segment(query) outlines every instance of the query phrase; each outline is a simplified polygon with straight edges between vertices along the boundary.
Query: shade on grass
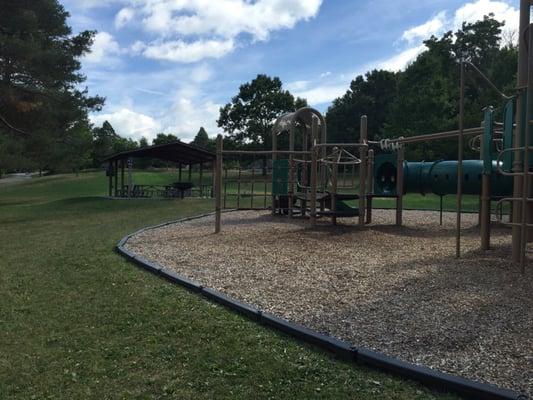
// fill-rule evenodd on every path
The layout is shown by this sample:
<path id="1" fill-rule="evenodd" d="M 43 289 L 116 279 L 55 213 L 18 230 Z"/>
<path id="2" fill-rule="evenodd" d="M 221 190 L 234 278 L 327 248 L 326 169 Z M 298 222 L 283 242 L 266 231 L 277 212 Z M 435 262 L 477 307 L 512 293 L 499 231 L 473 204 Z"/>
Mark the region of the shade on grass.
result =
<path id="1" fill-rule="evenodd" d="M 212 210 L 211 200 L 108 200 L 98 197 L 106 193 L 106 181 L 102 172 L 72 176 L 47 177 L 0 188 L 0 328 L 0 398 L 29 399 L 117 398 L 242 399 L 254 398 L 423 399 L 453 397 L 432 392 L 418 385 L 339 361 L 329 355 L 265 328 L 148 273 L 127 262 L 112 250 L 122 236 L 143 226 Z M 164 174 L 146 173 L 147 183 L 166 179 Z"/>

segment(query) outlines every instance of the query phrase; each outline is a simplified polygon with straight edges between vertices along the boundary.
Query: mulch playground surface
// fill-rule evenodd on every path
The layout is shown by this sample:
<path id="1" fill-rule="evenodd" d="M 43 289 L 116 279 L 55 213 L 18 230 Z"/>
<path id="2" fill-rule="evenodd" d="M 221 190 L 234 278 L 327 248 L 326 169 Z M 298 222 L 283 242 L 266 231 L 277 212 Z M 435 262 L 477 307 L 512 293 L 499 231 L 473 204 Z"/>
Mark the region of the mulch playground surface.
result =
<path id="1" fill-rule="evenodd" d="M 357 219 L 339 220 L 339 225 L 333 227 L 327 219 L 320 220 L 317 228 L 311 229 L 306 220 L 271 216 L 270 212 L 242 211 L 222 214 L 222 234 L 214 235 L 214 216 L 209 216 L 145 231 L 131 238 L 126 245 L 129 250 L 189 278 L 263 310 L 329 335 L 405 360 L 457 375 L 533 395 L 533 260 L 524 275 L 510 261 L 510 229 L 498 226 L 493 229 L 491 251 L 480 252 L 477 214 L 463 215 L 462 259 L 455 258 L 455 214 L 445 212 L 443 226 L 439 225 L 439 213 L 424 211 L 404 211 L 404 227 L 394 227 L 394 210 L 375 210 L 372 224 L 362 229 L 357 227 Z"/>

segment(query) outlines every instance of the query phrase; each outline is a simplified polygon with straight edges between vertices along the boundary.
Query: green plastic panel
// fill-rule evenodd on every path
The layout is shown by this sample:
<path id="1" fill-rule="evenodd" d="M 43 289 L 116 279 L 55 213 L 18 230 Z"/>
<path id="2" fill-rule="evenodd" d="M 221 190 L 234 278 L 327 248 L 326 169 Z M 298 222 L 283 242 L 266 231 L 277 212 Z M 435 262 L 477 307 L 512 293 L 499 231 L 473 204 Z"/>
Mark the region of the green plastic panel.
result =
<path id="1" fill-rule="evenodd" d="M 273 195 L 288 195 L 288 181 L 289 163 L 288 159 L 273 160 L 272 185 L 272 191 Z"/>
<path id="2" fill-rule="evenodd" d="M 492 149 L 494 121 L 494 111 L 492 107 L 487 107 L 484 112 L 484 132 L 482 137 L 483 143 L 483 173 L 489 175 L 492 171 L 492 165 L 493 153 Z"/>
<path id="3" fill-rule="evenodd" d="M 505 104 L 503 114 L 503 127 L 504 131 L 503 140 L 503 146 L 505 150 L 514 146 L 512 144 L 513 140 L 513 128 L 515 120 L 515 114 L 516 98 L 513 97 Z M 505 152 L 502 158 L 504 171 L 510 172 L 512 168 L 513 158 L 513 154 L 510 150 L 509 152 Z"/>

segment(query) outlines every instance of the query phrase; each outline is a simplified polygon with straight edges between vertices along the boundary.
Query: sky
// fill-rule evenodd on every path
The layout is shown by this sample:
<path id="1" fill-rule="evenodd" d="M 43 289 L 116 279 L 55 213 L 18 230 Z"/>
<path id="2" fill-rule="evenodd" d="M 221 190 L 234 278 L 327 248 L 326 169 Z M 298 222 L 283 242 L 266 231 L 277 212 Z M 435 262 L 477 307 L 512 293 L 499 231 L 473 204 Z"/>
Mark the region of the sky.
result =
<path id="1" fill-rule="evenodd" d="M 143 137 L 152 140 L 158 132 L 172 133 L 185 141 L 191 141 L 202 125 L 211 137 L 222 132 L 216 123 L 220 108 L 238 93 L 239 86 L 261 74 L 280 77 L 285 89 L 295 95 L 306 98 L 310 105 L 324 113 L 335 98 L 345 93 L 352 79 L 372 69 L 402 70 L 424 49 L 423 40 L 460 27 L 463 21 L 474 22 L 492 11 L 498 20 L 505 21 L 508 32 L 517 32 L 519 0 L 395 0 L 92 0 L 60 0 L 70 15 L 68 22 L 75 33 L 85 30 L 97 30 L 91 53 L 83 57 L 82 66 L 90 94 L 105 96 L 106 102 L 103 111 L 89 115 L 92 122 L 99 126 L 107 119 L 120 135 L 137 140 Z"/>

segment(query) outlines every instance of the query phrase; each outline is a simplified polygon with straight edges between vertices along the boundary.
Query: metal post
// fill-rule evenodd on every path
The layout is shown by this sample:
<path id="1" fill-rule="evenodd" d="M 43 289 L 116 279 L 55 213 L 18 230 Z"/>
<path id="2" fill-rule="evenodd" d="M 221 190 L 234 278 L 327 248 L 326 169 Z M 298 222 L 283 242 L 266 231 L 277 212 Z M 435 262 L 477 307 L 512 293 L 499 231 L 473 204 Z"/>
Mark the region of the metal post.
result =
<path id="1" fill-rule="evenodd" d="M 241 177 L 242 169 L 240 159 L 239 160 L 238 181 L 237 186 L 237 209 L 240 209 L 241 188 Z"/>
<path id="2" fill-rule="evenodd" d="M 368 185 L 366 200 L 367 204 L 366 205 L 366 224 L 370 224 L 372 220 L 372 197 L 374 190 L 374 150 L 370 149 L 368 152 L 368 164 L 367 181 Z"/>
<path id="3" fill-rule="evenodd" d="M 397 194 L 396 205 L 396 225 L 401 226 L 403 222 L 403 188 L 404 174 L 403 170 L 404 158 L 404 149 L 401 144 L 397 152 L 397 175 L 396 180 L 397 178 L 396 187 Z"/>
<path id="4" fill-rule="evenodd" d="M 337 163 L 333 163 L 331 164 L 332 172 L 332 190 L 330 195 L 331 197 L 332 224 L 337 225 L 336 208 L 337 210 L 336 203 L 338 179 L 338 165 Z"/>
<path id="5" fill-rule="evenodd" d="M 189 164 L 188 167 L 188 181 L 191 182 L 192 182 L 192 164 Z"/>
<path id="6" fill-rule="evenodd" d="M 216 141 L 216 156 L 215 179 L 215 233 L 219 233 L 221 230 L 221 197 L 222 175 L 223 156 L 222 152 L 223 148 L 222 135 L 218 135 Z"/>
<path id="7" fill-rule="evenodd" d="M 274 172 L 274 163 L 277 159 L 277 136 L 276 132 L 272 129 L 272 152 L 273 150 L 272 157 L 272 184 L 271 193 L 271 205 L 272 215 L 276 215 L 276 197 L 274 194 L 274 184 L 273 180 Z"/>
<path id="8" fill-rule="evenodd" d="M 440 195 L 440 210 L 439 219 L 439 223 L 442 227 L 443 221 L 443 195 Z"/>
<path id="9" fill-rule="evenodd" d="M 182 165 L 181 161 L 178 165 L 179 170 L 179 174 L 178 179 L 181 183 L 182 179 Z"/>
<path id="10" fill-rule="evenodd" d="M 489 250 L 490 246 L 490 173 L 484 170 L 482 175 L 480 203 L 479 221 L 480 225 L 481 247 L 482 250 Z M 485 141 L 482 136 L 480 143 L 480 154 L 482 161 L 486 155 L 484 154 L 491 149 L 486 149 L 484 145 Z"/>
<path id="11" fill-rule="evenodd" d="M 529 43 L 528 62 L 527 92 L 526 99 L 526 121 L 524 121 L 525 127 L 523 161 L 523 166 L 522 168 L 523 174 L 521 210 L 522 211 L 521 220 L 521 226 L 520 261 L 520 268 L 522 273 L 525 273 L 526 255 L 526 247 L 528 240 L 527 225 L 529 221 L 529 206 L 528 201 L 530 186 L 529 164 L 530 138 L 531 127 L 532 123 L 530 119 L 530 111 L 533 104 L 533 56 L 531 52 L 533 48 L 533 24 L 529 25 L 528 45 Z"/>
<path id="12" fill-rule="evenodd" d="M 465 84 L 464 79 L 464 63 L 461 58 L 460 67 L 460 88 L 459 111 L 459 117 L 458 115 L 459 123 L 458 146 L 457 182 L 456 211 L 456 257 L 459 258 L 461 254 L 461 219 L 462 197 L 463 165 L 463 146 L 464 112 L 464 88 Z"/>
<path id="13" fill-rule="evenodd" d="M 360 147 L 360 156 L 361 164 L 360 162 L 359 181 L 359 225 L 364 227 L 365 219 L 365 208 L 366 186 L 366 175 L 367 151 L 366 147 Z M 359 142 L 366 145 L 368 132 L 367 131 L 367 115 L 362 115 L 360 121 L 360 133 Z"/>
<path id="14" fill-rule="evenodd" d="M 320 181 L 322 185 L 322 190 L 326 192 L 327 186 L 327 165 L 323 162 L 320 167 Z M 323 144 L 327 142 L 327 135 L 326 126 L 321 126 L 321 136 L 320 143 L 324 143 Z M 325 146 L 323 146 L 320 151 L 320 155 L 319 153 L 320 158 L 325 159 L 327 155 L 327 150 Z"/>
<path id="15" fill-rule="evenodd" d="M 294 155 L 291 153 L 289 153 L 289 177 L 288 200 L 288 215 L 291 219 L 293 215 L 293 207 L 294 185 L 295 181 L 294 160 Z M 295 149 L 295 137 L 294 124 L 291 124 L 289 135 L 289 149 L 292 153 Z"/>
<path id="16" fill-rule="evenodd" d="M 525 33 L 528 28 L 530 20 L 530 0 L 520 0 L 520 17 L 518 37 L 519 41 L 517 85 L 520 89 L 527 85 L 528 75 L 528 44 L 525 37 Z M 512 226 L 512 260 L 517 263 L 521 261 L 521 226 L 520 226 L 522 214 L 520 201 L 513 201 L 512 222 L 516 224 Z M 518 147 L 522 146 L 521 137 L 523 127 L 527 120 L 523 122 L 522 115 L 522 110 L 525 102 L 524 91 L 519 91 L 516 106 L 516 126 L 513 137 L 513 146 Z M 513 198 L 522 198 L 523 192 L 522 188 L 523 178 L 519 175 L 515 175 L 513 182 Z M 517 149 L 514 153 L 513 172 L 522 172 L 522 151 Z"/>
<path id="17" fill-rule="evenodd" d="M 223 202 L 223 206 L 224 210 L 226 208 L 227 192 L 228 171 L 228 170 L 227 166 L 225 169 L 224 167 L 224 187 Z"/>
<path id="18" fill-rule="evenodd" d="M 250 198 L 251 206 L 250 208 L 254 209 L 254 194 L 255 168 L 255 157 L 253 157 L 252 167 L 251 186 L 251 191 Z"/>
<path id="19" fill-rule="evenodd" d="M 310 198 L 310 218 L 311 226 L 316 226 L 316 206 L 317 184 L 317 167 L 318 169 L 317 160 L 318 155 L 317 152 L 318 150 L 315 146 L 317 141 L 318 133 L 318 119 L 315 117 L 313 117 L 312 122 L 312 128 L 311 135 L 312 133 L 311 148 L 311 157 Z"/>

